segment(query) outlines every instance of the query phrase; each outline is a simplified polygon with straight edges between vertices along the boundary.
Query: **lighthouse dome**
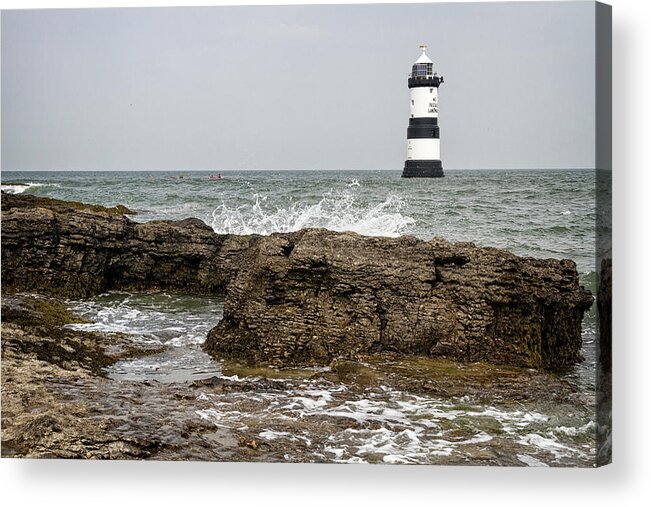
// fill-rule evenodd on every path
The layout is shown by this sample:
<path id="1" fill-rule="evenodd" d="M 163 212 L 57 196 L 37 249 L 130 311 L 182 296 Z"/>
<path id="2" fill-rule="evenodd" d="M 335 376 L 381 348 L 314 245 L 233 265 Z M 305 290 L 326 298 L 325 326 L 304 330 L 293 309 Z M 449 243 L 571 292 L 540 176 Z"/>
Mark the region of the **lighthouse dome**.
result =
<path id="1" fill-rule="evenodd" d="M 421 44 L 420 48 L 422 52 L 421 54 L 412 67 L 411 77 L 430 77 L 434 75 L 433 70 L 433 63 L 431 59 L 427 56 L 426 52 L 427 46 Z"/>
<path id="2" fill-rule="evenodd" d="M 431 59 L 427 56 L 426 52 L 427 46 L 423 45 L 420 46 L 422 53 L 416 61 L 415 63 L 419 64 L 426 63 L 432 64 L 433 63 Z"/>

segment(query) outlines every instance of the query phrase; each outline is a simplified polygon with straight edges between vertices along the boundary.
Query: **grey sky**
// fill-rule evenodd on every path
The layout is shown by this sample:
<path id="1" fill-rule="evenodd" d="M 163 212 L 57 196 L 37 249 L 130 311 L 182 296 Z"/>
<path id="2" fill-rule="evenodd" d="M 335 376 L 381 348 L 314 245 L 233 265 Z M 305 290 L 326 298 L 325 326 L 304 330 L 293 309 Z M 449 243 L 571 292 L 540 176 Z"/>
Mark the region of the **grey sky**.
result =
<path id="1" fill-rule="evenodd" d="M 3 11 L 2 16 L 2 170 L 223 169 L 401 169 L 406 157 L 406 130 L 408 119 L 407 73 L 419 54 L 418 43 L 427 43 L 436 69 L 446 80 L 438 92 L 443 168 L 541 168 L 594 167 L 594 4 L 590 2 L 524 3 L 356 5 Z"/>

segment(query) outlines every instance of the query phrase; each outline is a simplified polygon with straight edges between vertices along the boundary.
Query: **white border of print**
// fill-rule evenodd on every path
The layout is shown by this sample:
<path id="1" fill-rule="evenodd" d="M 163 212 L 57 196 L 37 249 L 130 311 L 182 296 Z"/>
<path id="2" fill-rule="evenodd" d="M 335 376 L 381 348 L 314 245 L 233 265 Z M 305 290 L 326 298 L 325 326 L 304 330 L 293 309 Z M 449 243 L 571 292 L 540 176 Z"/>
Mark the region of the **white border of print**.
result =
<path id="1" fill-rule="evenodd" d="M 614 464 L 600 469 L 544 469 L 471 467 L 255 464 L 203 463 L 0 460 L 1 498 L 5 505 L 90 506 L 141 505 L 284 505 L 452 505 L 509 506 L 590 505 L 594 506 L 639 505 L 651 499 L 649 425 L 649 375 L 644 374 L 651 356 L 648 319 L 649 263 L 648 221 L 651 216 L 649 195 L 651 164 L 648 136 L 649 100 L 651 33 L 648 24 L 651 3 L 634 0 L 612 0 L 613 8 L 613 119 L 614 187 L 613 191 L 614 313 Z M 0 8 L 105 7 L 128 6 L 338 3 L 342 2 L 261 1 L 111 1 L 89 0 L 65 1 L 0 0 Z M 347 3 L 367 3 L 353 0 Z"/>

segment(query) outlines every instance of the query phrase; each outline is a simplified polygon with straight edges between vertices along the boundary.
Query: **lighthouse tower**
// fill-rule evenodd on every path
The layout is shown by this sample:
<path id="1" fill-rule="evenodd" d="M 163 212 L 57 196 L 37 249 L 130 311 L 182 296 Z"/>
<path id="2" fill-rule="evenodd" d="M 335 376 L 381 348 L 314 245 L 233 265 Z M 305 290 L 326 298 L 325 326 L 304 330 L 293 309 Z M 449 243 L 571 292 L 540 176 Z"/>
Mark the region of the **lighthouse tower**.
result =
<path id="1" fill-rule="evenodd" d="M 412 67 L 412 71 L 408 79 L 408 86 L 410 90 L 410 115 L 407 133 L 407 159 L 403 170 L 402 177 L 443 177 L 444 175 L 440 158 L 440 147 L 438 117 L 438 86 L 443 83 L 443 76 L 439 77 L 433 70 L 433 62 L 425 53 L 427 47 L 421 44 L 422 53 Z"/>

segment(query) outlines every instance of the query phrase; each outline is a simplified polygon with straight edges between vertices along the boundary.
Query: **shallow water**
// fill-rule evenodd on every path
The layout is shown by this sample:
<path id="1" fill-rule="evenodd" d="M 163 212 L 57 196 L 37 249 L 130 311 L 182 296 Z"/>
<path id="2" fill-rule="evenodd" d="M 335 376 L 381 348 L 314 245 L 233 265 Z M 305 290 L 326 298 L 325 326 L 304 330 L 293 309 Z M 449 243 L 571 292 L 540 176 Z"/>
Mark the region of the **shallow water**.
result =
<path id="1" fill-rule="evenodd" d="M 69 301 L 67 306 L 93 323 L 70 325 L 74 329 L 125 333 L 138 345 L 160 347 L 164 351 L 148 356 L 119 362 L 107 369 L 108 376 L 117 381 L 115 394 L 135 380 L 180 385 L 201 379 L 221 379 L 231 382 L 255 381 L 265 377 L 282 381 L 281 387 L 225 392 L 204 391 L 191 394 L 202 407 L 195 410 L 196 417 L 219 428 L 247 434 L 261 443 L 283 448 L 283 460 L 358 463 L 477 463 L 536 466 L 590 466 L 594 457 L 594 410 L 591 403 L 555 403 L 550 400 L 519 402 L 497 397 L 489 402 L 480 401 L 472 396 L 443 397 L 405 391 L 381 382 L 358 384 L 328 378 L 329 368 L 296 369 L 284 371 L 261 368 L 251 369 L 213 359 L 199 348 L 208 330 L 219 322 L 223 308 L 220 298 L 182 296 L 165 294 L 135 294 L 113 293 L 82 301 Z M 450 364 L 444 370 L 468 370 L 467 366 Z M 570 372 L 565 376 L 574 382 L 581 377 L 577 372 Z M 404 366 L 392 366 L 394 371 L 407 370 Z"/>
<path id="2" fill-rule="evenodd" d="M 108 377 L 117 380 L 155 380 L 159 382 L 181 382 L 205 378 L 221 373 L 221 366 L 200 349 L 208 331 L 218 323 L 222 316 L 223 302 L 221 298 L 209 297 L 193 297 L 165 294 L 134 295 L 123 293 L 104 294 L 88 300 L 69 302 L 70 309 L 92 323 L 68 325 L 71 329 L 128 334 L 136 345 L 163 349 L 162 352 L 126 361 L 120 361 L 107 369 Z"/>

